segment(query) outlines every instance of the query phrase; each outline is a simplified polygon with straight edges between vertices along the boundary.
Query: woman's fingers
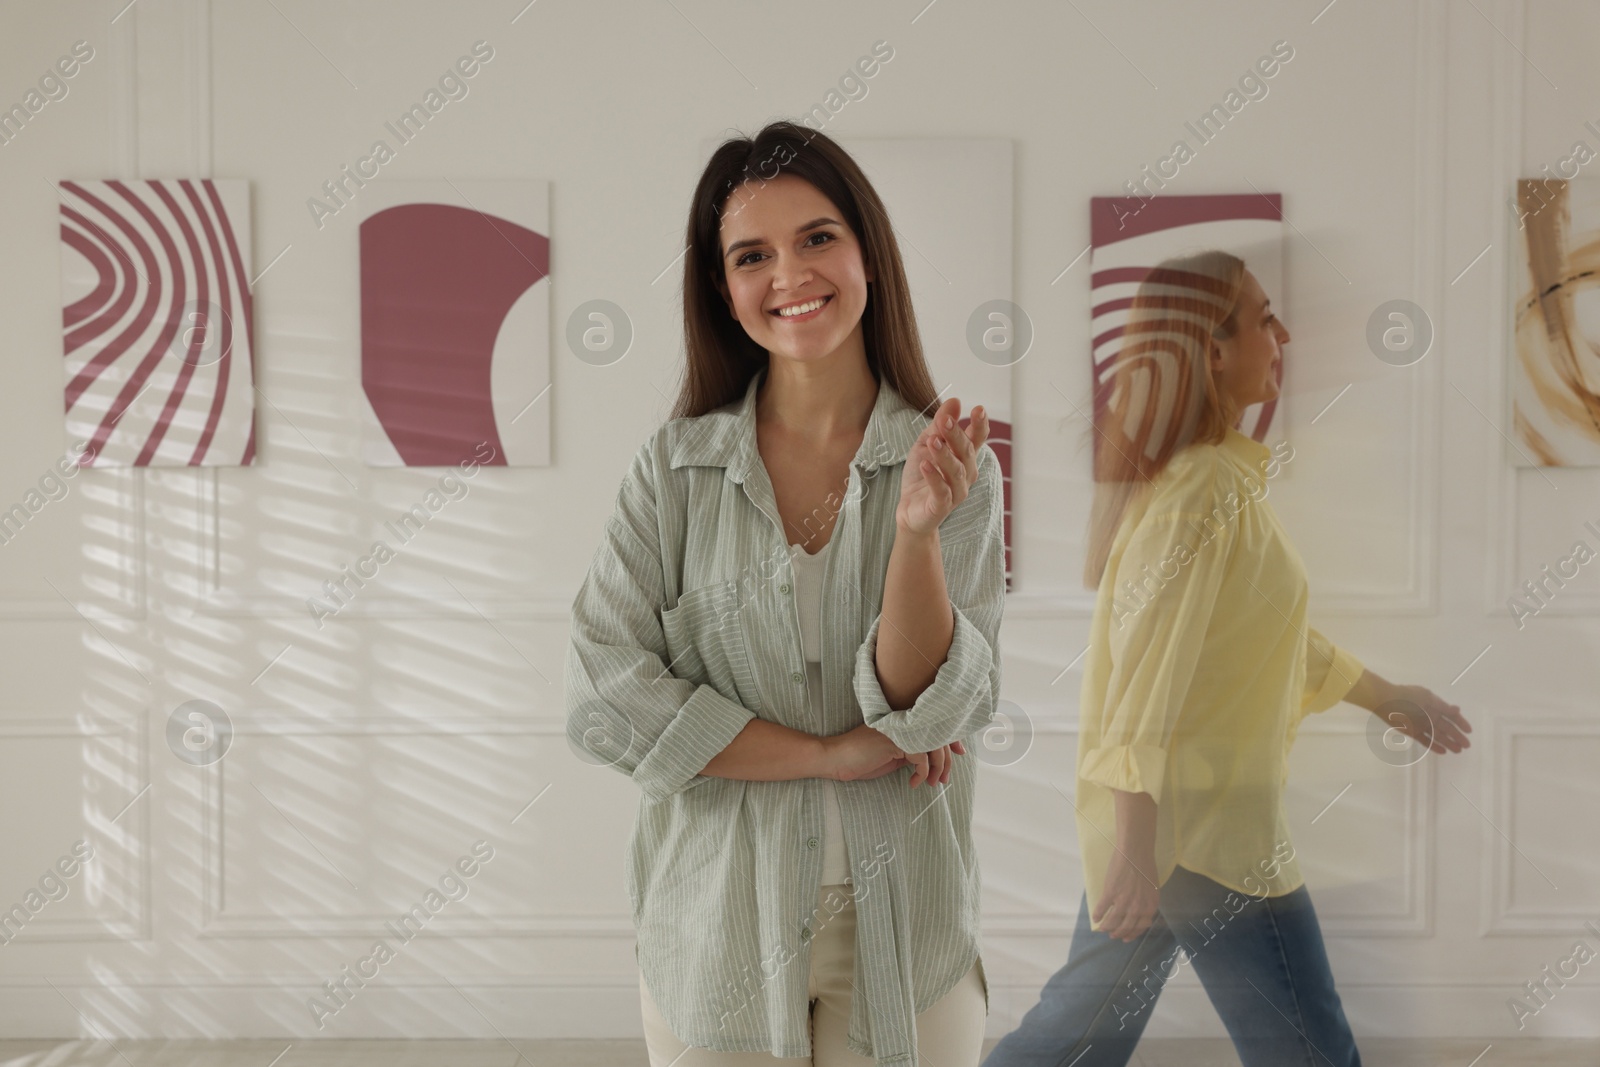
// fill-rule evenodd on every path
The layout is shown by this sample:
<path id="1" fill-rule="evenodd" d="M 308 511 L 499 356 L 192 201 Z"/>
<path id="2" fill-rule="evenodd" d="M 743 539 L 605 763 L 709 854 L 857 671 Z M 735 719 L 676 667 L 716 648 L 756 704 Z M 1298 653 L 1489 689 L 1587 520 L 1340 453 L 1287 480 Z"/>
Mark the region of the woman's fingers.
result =
<path id="1" fill-rule="evenodd" d="M 909 783 L 912 788 L 924 783 L 935 784 L 948 784 L 952 774 L 955 755 L 964 755 L 967 751 L 963 742 L 957 740 L 930 751 L 921 753 L 903 753 L 897 748 L 892 750 L 891 759 L 896 770 L 900 765 L 911 766 L 913 773 Z"/>
<path id="2" fill-rule="evenodd" d="M 1417 711 L 1406 714 L 1412 728 L 1407 733 L 1436 752 L 1458 752 L 1471 746 L 1465 735 L 1472 730 L 1462 714 L 1459 705 L 1452 704 L 1424 687 L 1405 687 L 1414 691 Z"/>
<path id="3" fill-rule="evenodd" d="M 1108 935 L 1121 940 L 1125 940 L 1125 929 L 1127 925 L 1127 916 L 1121 901 L 1116 901 L 1108 909 L 1105 919 L 1105 923 Z"/>
<path id="4" fill-rule="evenodd" d="M 954 495 L 957 503 L 964 498 L 973 473 L 962 459 L 955 455 L 947 439 L 943 435 L 934 437 L 929 449 L 931 456 L 944 480 Z M 958 436 L 965 437 L 963 433 L 957 431 Z"/>
<path id="5" fill-rule="evenodd" d="M 987 440 L 990 428 L 987 413 L 975 407 L 966 427 L 959 426 L 960 400 L 952 396 L 938 407 L 930 423 L 919 436 L 907 461 L 907 467 L 917 472 L 926 484 L 929 492 L 939 499 L 941 510 L 946 502 L 952 508 L 964 500 L 977 477 L 977 450 Z"/>
<path id="6" fill-rule="evenodd" d="M 1123 941 L 1131 941 L 1148 926 L 1148 922 L 1142 920 L 1127 909 L 1113 906 L 1112 911 L 1112 924 L 1108 929 L 1109 935 Z"/>
<path id="7" fill-rule="evenodd" d="M 931 434 L 925 439 L 919 440 L 908 457 L 908 465 L 914 462 L 927 484 L 930 491 L 942 495 L 953 495 L 953 487 L 948 460 L 948 449 L 933 447 L 933 442 L 943 439 Z"/>
<path id="8" fill-rule="evenodd" d="M 987 439 L 989 432 L 988 416 L 981 411 L 981 405 L 976 406 L 968 418 L 968 426 L 960 427 L 961 409 L 959 398 L 952 397 L 944 402 L 936 411 L 929 426 L 925 428 L 924 434 L 930 438 L 929 445 L 933 444 L 932 438 L 940 438 L 943 448 L 948 450 L 961 462 L 975 461 L 976 451 Z"/>
<path id="9" fill-rule="evenodd" d="M 1410 729 L 1405 732 L 1434 752 L 1442 754 L 1449 752 L 1458 752 L 1471 745 L 1462 729 L 1466 721 L 1460 718 L 1459 712 L 1447 706 L 1441 714 L 1430 714 L 1426 709 L 1408 716 Z"/>
<path id="10" fill-rule="evenodd" d="M 944 447 L 950 450 L 958 460 L 965 461 L 976 452 L 968 430 L 959 425 L 961 416 L 959 400 L 952 398 L 954 402 L 950 411 L 941 410 L 934 426 L 942 438 Z"/>
<path id="11" fill-rule="evenodd" d="M 914 788 L 927 779 L 929 771 L 929 755 L 925 753 L 906 753 L 905 757 L 913 771 L 910 781 L 910 786 Z"/>
<path id="12" fill-rule="evenodd" d="M 929 752 L 908 754 L 905 758 L 913 768 L 913 775 L 910 784 L 913 788 L 923 783 L 934 784 L 947 784 L 950 778 L 953 760 L 952 752 L 956 746 L 960 746 L 960 742 L 954 742 L 953 745 L 945 745 Z M 964 753 L 964 745 L 959 750 Z"/>
<path id="13" fill-rule="evenodd" d="M 981 405 L 976 405 L 968 417 L 967 427 L 960 427 L 959 401 L 955 409 L 947 415 L 952 424 L 945 429 L 942 422 L 937 424 L 943 429 L 946 440 L 946 446 L 966 469 L 968 485 L 977 477 L 977 451 L 987 440 L 990 430 L 989 420 Z"/>
<path id="14" fill-rule="evenodd" d="M 954 490 L 943 467 L 933 459 L 925 458 L 920 461 L 920 470 L 931 492 L 936 494 L 943 498 L 953 498 Z"/>
<path id="15" fill-rule="evenodd" d="M 943 437 L 944 420 L 949 416 L 953 398 L 941 404 L 932 414 L 930 423 L 920 432 L 915 444 L 930 450 L 935 440 Z"/>
<path id="16" fill-rule="evenodd" d="M 977 449 L 983 442 L 983 438 L 974 439 L 974 433 L 984 432 L 978 430 L 979 419 L 974 408 L 974 414 L 969 417 L 968 425 L 965 429 L 960 426 L 958 421 L 947 430 L 947 446 L 953 456 L 962 466 L 964 473 L 964 484 L 970 485 L 977 477 Z"/>
<path id="17" fill-rule="evenodd" d="M 931 784 L 948 784 L 954 759 L 953 753 L 965 753 L 965 749 L 961 742 L 957 741 L 928 752 L 905 757 L 915 768 L 918 758 L 926 761 L 923 777 L 919 780 L 915 769 L 910 784 L 913 788 L 925 781 Z"/>
<path id="18" fill-rule="evenodd" d="M 987 441 L 991 431 L 991 427 L 987 412 L 981 405 L 975 405 L 965 433 L 971 443 L 973 453 Z"/>

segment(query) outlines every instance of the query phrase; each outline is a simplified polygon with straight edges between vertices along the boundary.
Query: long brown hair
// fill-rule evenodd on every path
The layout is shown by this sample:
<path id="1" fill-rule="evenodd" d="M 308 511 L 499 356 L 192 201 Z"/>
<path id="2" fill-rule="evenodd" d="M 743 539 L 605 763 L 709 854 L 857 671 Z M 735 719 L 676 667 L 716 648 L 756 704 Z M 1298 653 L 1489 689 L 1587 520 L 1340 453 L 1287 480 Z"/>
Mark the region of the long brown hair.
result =
<path id="1" fill-rule="evenodd" d="M 1114 541 L 1132 498 L 1153 481 L 1179 450 L 1194 442 L 1220 443 L 1242 415 L 1218 389 L 1208 361 L 1216 341 L 1231 338 L 1238 330 L 1237 312 L 1246 266 L 1240 258 L 1224 251 L 1210 250 L 1163 260 L 1142 280 L 1131 305 L 1120 349 L 1095 400 L 1096 423 L 1087 432 L 1093 443 L 1094 498 L 1090 518 L 1084 581 L 1090 589 L 1098 588 Z M 1102 407 L 1099 392 L 1110 393 Z"/>
<path id="2" fill-rule="evenodd" d="M 695 189 L 686 234 L 687 250 L 682 284 L 686 358 L 686 375 L 670 418 L 699 416 L 742 397 L 754 376 L 767 366 L 770 356 L 731 314 L 716 285 L 724 273 L 720 228 L 724 207 L 737 186 L 747 181 L 757 187 L 785 173 L 804 179 L 834 203 L 863 248 L 864 261 L 875 269 L 862 317 L 865 355 L 875 379 L 890 384 L 909 404 L 931 416 L 939 399 L 925 360 L 900 253 L 882 201 L 855 161 L 827 135 L 787 121 L 776 121 L 762 128 L 754 137 L 728 138 L 713 153 Z"/>

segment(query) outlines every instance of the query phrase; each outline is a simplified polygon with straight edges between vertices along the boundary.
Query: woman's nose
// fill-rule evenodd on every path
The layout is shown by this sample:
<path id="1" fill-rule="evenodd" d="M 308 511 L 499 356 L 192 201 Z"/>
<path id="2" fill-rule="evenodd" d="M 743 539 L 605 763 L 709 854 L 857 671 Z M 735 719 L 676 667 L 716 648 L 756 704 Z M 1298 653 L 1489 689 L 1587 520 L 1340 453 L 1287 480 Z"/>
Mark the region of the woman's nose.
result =
<path id="1" fill-rule="evenodd" d="M 777 256 L 773 276 L 774 287 L 785 289 L 796 289 L 802 287 L 810 278 L 810 269 L 802 264 L 797 257 L 793 257 L 781 251 Z"/>

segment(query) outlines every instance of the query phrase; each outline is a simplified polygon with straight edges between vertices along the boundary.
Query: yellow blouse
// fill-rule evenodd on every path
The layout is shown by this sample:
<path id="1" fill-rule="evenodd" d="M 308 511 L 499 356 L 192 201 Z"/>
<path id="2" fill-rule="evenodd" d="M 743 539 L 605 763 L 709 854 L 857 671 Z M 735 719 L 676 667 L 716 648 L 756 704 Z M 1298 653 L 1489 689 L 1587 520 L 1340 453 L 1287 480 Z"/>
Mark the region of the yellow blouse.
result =
<path id="1" fill-rule="evenodd" d="M 1303 562 L 1265 497 L 1281 462 L 1266 446 L 1230 427 L 1222 444 L 1190 444 L 1130 500 L 1099 587 L 1082 687 L 1075 807 L 1090 912 L 1099 901 L 1116 838 L 1113 789 L 1148 793 L 1157 803 L 1155 858 L 1161 884 L 1178 864 L 1252 897 L 1284 895 L 1303 885 L 1281 804 L 1289 751 L 1303 716 L 1338 704 L 1364 672 L 1363 664 L 1306 624 L 1308 590 Z"/>

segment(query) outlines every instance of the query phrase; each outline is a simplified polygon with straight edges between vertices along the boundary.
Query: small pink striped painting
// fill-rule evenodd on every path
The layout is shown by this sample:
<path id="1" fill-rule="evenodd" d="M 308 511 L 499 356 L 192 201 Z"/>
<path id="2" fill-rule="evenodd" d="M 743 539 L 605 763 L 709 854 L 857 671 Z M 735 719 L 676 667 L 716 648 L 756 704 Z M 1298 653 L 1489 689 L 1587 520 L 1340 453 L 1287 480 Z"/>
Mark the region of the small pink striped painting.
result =
<path id="1" fill-rule="evenodd" d="M 246 181 L 64 181 L 60 183 L 66 433 L 72 451 L 82 451 L 81 466 L 213 466 L 253 464 L 255 448 L 249 189 Z"/>
<path id="2" fill-rule="evenodd" d="M 1111 370 L 1117 364 L 1135 295 L 1153 266 L 1168 258 L 1216 248 L 1242 258 L 1281 315 L 1286 302 L 1283 289 L 1283 219 L 1281 194 L 1243 194 L 1135 197 L 1096 197 L 1091 199 L 1091 357 L 1093 372 L 1095 425 L 1101 427 L 1113 385 Z M 1138 385 L 1157 407 L 1185 404 L 1186 368 L 1167 365 L 1159 345 L 1143 344 L 1139 356 L 1142 370 Z M 1240 432 L 1268 444 L 1281 397 L 1247 406 L 1241 416 Z M 1150 427 L 1161 423 L 1170 413 L 1154 412 L 1140 422 Z M 1153 453 L 1160 447 L 1157 442 L 1139 442 Z M 1102 435 L 1094 435 L 1094 447 L 1098 455 Z"/>

